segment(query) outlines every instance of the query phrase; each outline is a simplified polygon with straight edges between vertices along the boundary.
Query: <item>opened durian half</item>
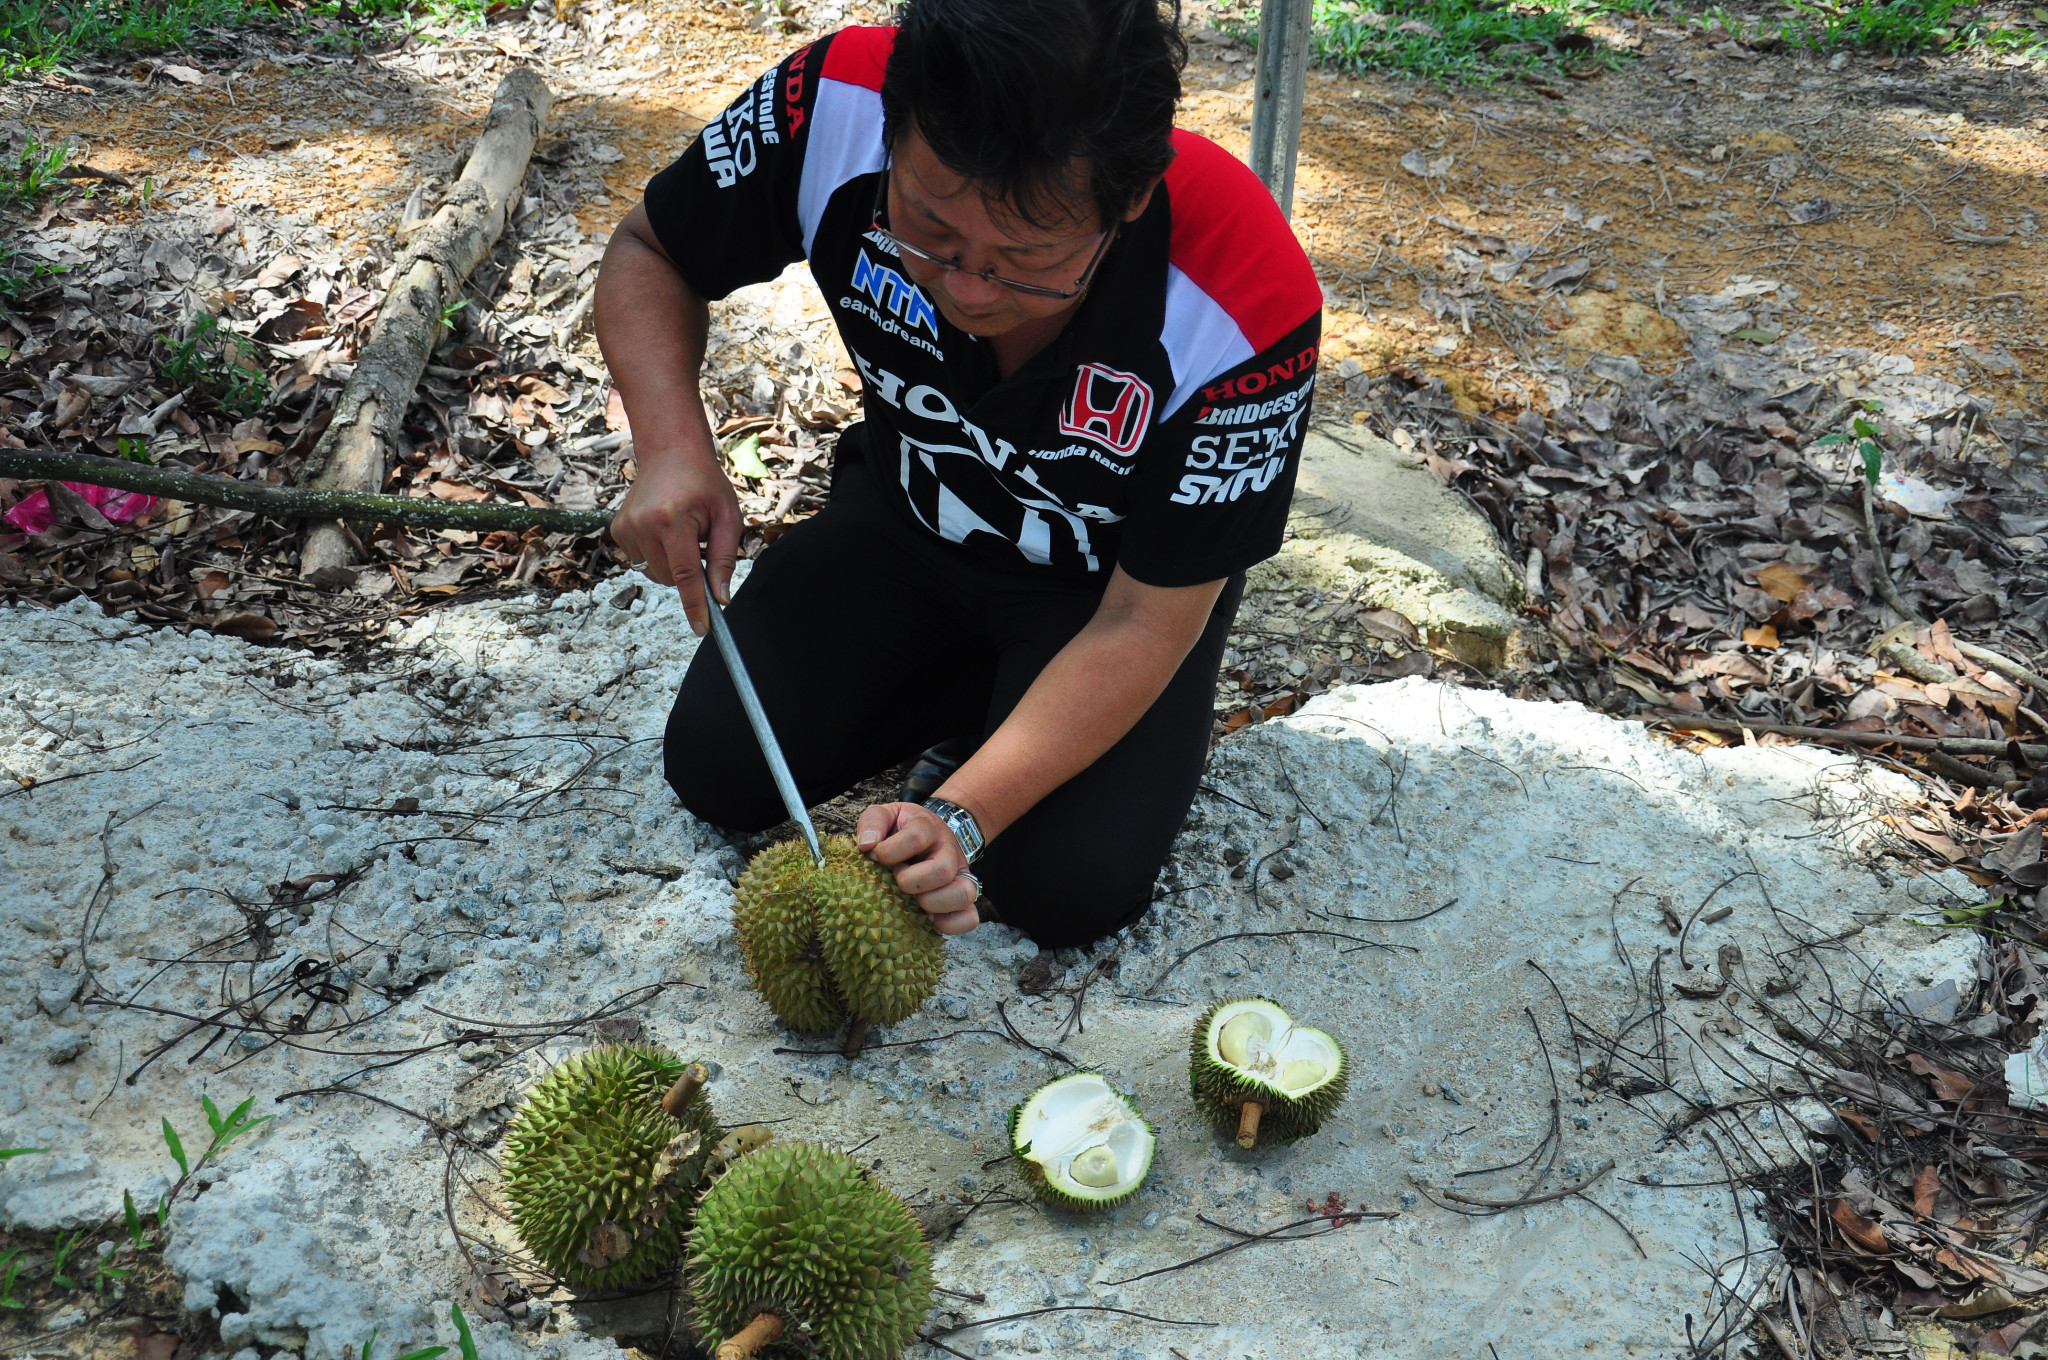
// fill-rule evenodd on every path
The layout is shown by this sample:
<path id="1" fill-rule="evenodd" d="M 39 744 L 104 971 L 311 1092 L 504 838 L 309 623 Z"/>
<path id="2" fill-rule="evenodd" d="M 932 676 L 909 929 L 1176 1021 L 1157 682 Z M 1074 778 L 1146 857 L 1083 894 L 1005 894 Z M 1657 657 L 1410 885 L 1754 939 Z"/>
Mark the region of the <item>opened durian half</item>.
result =
<path id="1" fill-rule="evenodd" d="M 643 1282 L 680 1257 L 690 1206 L 712 1172 L 721 1130 L 702 1088 L 706 1071 L 655 1045 L 621 1044 L 597 1048 L 564 1061 L 538 1083 L 511 1121 L 504 1146 L 504 1187 L 517 1231 L 532 1254 L 559 1277 L 607 1289 Z"/>
<path id="2" fill-rule="evenodd" d="M 1192 1040 L 1191 1085 L 1195 1102 L 1214 1123 L 1235 1134 L 1241 1147 L 1250 1149 L 1260 1141 L 1286 1143 L 1313 1133 L 1344 1098 L 1349 1080 L 1345 1056 L 1338 1042 L 1324 1031 L 1296 1024 L 1280 1006 L 1265 998 L 1244 998 L 1219 1002 L 1197 1023 Z"/>
<path id="3" fill-rule="evenodd" d="M 933 993 L 944 966 L 943 943 L 928 915 L 896 886 L 891 872 L 859 853 L 850 837 L 835 834 L 822 841 L 827 864 L 817 868 L 801 840 L 775 844 L 757 854 L 737 883 L 733 916 L 747 972 L 765 1001 L 785 1025 L 804 1033 L 829 1034 L 847 1017 L 873 1025 L 891 1025 L 916 1012 Z"/>
<path id="4" fill-rule="evenodd" d="M 1072 1212 L 1109 1209 L 1134 1195 L 1152 1168 L 1156 1147 L 1154 1131 L 1131 1103 L 1098 1072 L 1073 1072 L 1039 1089 L 1011 1112 L 1012 1151 L 1038 1194 L 1049 1203 Z"/>

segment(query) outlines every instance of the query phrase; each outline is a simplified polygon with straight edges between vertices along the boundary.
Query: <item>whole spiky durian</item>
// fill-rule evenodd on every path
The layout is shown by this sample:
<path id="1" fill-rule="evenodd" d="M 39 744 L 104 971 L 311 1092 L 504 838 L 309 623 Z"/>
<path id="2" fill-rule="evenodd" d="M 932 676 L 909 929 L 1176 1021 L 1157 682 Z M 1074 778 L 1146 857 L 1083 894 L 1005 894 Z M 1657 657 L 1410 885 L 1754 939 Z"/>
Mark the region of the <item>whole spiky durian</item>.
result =
<path id="1" fill-rule="evenodd" d="M 848 836 L 824 838 L 825 866 L 818 869 L 801 839 L 772 846 L 757 854 L 737 883 L 733 915 L 747 971 L 763 998 L 786 1026 L 805 1033 L 830 1033 L 846 1016 L 875 1025 L 892 1024 L 915 1012 L 933 992 L 944 966 L 943 943 L 928 915 L 896 887 L 891 872 L 860 853 Z"/>
<path id="2" fill-rule="evenodd" d="M 1009 1126 L 1013 1154 L 1038 1196 L 1057 1207 L 1076 1212 L 1098 1211 L 1116 1206 L 1136 1193 L 1152 1167 L 1157 1137 L 1137 1109 L 1098 1072 L 1079 1070 L 1042 1087 L 1011 1111 Z"/>
<path id="3" fill-rule="evenodd" d="M 744 1332 L 764 1313 L 778 1321 L 766 1333 L 823 1360 L 888 1360 L 912 1342 L 930 1307 L 932 1285 L 929 1250 L 910 1211 L 896 1195 L 867 1177 L 858 1163 L 844 1153 L 812 1145 L 772 1143 L 741 1158 L 713 1184 L 699 1203 L 690 1237 L 686 1269 L 696 1321 L 707 1352 Z"/>
<path id="4" fill-rule="evenodd" d="M 559 1276 L 596 1287 L 619 1287 L 644 1281 L 680 1257 L 690 1207 L 721 1132 L 706 1095 L 698 1089 L 675 1117 L 664 1110 L 662 1099 L 685 1069 L 681 1059 L 656 1046 L 620 1044 L 596 1048 L 563 1062 L 537 1084 L 510 1123 L 504 1158 L 504 1186 L 516 1229 L 532 1254 Z"/>
<path id="5" fill-rule="evenodd" d="M 1326 1032 L 1295 1023 L 1281 1007 L 1266 998 L 1248 997 L 1217 1002 L 1196 1024 L 1191 1042 L 1191 1090 L 1196 1103 L 1213 1123 L 1236 1135 L 1241 1147 L 1250 1148 L 1261 1142 L 1289 1142 L 1313 1133 L 1346 1096 L 1349 1069 L 1341 1046 Z M 1247 1116 L 1247 1103 L 1258 1105 L 1257 1113 Z"/>

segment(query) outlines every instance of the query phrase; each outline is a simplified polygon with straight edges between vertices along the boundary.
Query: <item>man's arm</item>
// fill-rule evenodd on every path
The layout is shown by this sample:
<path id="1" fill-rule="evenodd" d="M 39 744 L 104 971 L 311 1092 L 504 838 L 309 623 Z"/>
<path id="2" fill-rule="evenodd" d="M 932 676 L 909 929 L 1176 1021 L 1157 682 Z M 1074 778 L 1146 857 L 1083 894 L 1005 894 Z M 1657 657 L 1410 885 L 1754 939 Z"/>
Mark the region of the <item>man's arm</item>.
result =
<path id="1" fill-rule="evenodd" d="M 701 637 L 708 627 L 701 559 L 708 559 L 712 592 L 719 601 L 728 599 L 742 520 L 736 497 L 724 473 L 698 388 L 708 333 L 708 307 L 679 272 L 659 242 L 641 205 L 634 208 L 613 233 L 602 264 L 595 297 L 596 334 L 630 421 L 638 474 L 611 524 L 612 537 L 656 580 L 677 586 L 693 629 Z"/>
<path id="2" fill-rule="evenodd" d="M 1224 583 L 1220 580 L 1184 587 L 1158 587 L 1140 583 L 1117 567 L 1091 621 L 1054 657 L 983 746 L 934 795 L 968 808 L 990 841 L 1054 790 L 1094 763 L 1132 728 L 1157 699 L 1198 640 Z M 857 824 L 857 843 L 881 864 L 897 866 L 897 886 L 917 897 L 943 934 L 963 933 L 978 924 L 972 885 L 959 880 L 966 862 L 951 832 L 930 811 L 917 804 L 895 803 L 867 808 Z"/>

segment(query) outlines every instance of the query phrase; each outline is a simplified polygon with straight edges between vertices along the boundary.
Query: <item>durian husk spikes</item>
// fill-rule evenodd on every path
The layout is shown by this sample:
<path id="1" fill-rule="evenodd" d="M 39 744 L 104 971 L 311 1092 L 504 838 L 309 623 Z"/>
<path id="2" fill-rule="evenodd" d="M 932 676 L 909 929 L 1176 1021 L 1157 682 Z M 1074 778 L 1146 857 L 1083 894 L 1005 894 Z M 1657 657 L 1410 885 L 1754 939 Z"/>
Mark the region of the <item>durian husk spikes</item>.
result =
<path id="1" fill-rule="evenodd" d="M 773 1313 L 764 1312 L 757 1315 L 740 1333 L 718 1346 L 714 1360 L 749 1360 L 760 1350 L 776 1341 L 784 1332 L 784 1324 L 781 1318 Z"/>
<path id="2" fill-rule="evenodd" d="M 504 1187 L 518 1234 L 536 1259 L 561 1278 L 601 1288 L 622 1287 L 646 1281 L 680 1257 L 689 1208 L 708 1173 L 721 1130 L 702 1087 L 705 1070 L 658 1046 L 633 1044 L 598 1047 L 562 1062 L 533 1088 L 512 1121 L 506 1137 Z M 672 1114 L 663 1100 L 684 1088 Z"/>
<path id="3" fill-rule="evenodd" d="M 822 1360 L 879 1360 L 896 1356 L 913 1341 L 931 1305 L 930 1251 L 910 1209 L 845 1153 L 800 1143 L 772 1143 L 741 1158 L 711 1186 L 698 1204 L 686 1267 L 694 1316 L 702 1343 L 719 1357 L 748 1355 L 768 1342 L 771 1326 L 785 1347 Z"/>
<path id="4" fill-rule="evenodd" d="M 870 1025 L 891 1025 L 916 1012 L 933 993 L 944 966 L 944 945 L 928 915 L 895 885 L 892 873 L 859 852 L 849 836 L 835 835 L 824 838 L 825 867 L 817 868 L 801 840 L 772 845 L 755 856 L 735 887 L 734 920 L 747 972 L 765 1001 L 785 1025 L 803 1033 L 830 1034 L 847 1018 Z"/>
<path id="5" fill-rule="evenodd" d="M 1314 1133 L 1343 1100 L 1348 1084 L 1348 1066 L 1341 1046 L 1326 1032 L 1296 1023 L 1280 1006 L 1265 997 L 1242 997 L 1219 1002 L 1198 1020 L 1191 1039 L 1190 1081 L 1193 1099 L 1206 1116 L 1248 1150 L 1262 1143 L 1286 1143 Z"/>

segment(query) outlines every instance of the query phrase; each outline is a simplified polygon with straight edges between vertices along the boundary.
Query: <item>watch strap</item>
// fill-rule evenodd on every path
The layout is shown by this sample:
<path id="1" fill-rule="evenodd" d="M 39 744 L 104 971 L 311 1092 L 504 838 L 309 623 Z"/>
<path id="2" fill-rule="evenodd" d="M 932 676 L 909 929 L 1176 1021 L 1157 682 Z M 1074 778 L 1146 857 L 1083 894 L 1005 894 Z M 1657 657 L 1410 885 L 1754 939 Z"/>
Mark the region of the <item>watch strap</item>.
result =
<path id="1" fill-rule="evenodd" d="M 987 842 L 973 814 L 963 806 L 947 800 L 934 797 L 925 799 L 923 805 L 934 813 L 953 833 L 959 842 L 968 863 L 972 864 L 980 857 Z"/>

